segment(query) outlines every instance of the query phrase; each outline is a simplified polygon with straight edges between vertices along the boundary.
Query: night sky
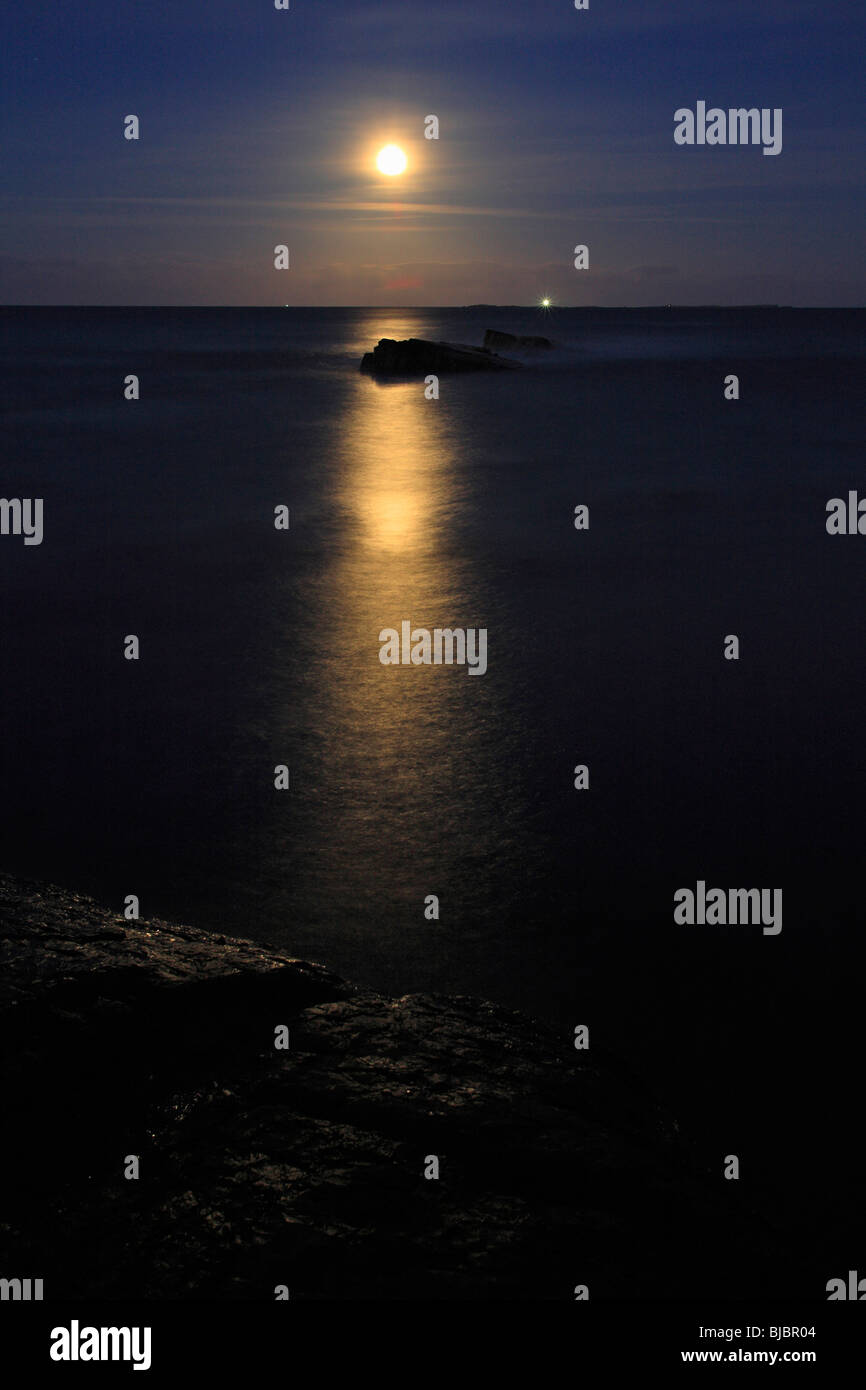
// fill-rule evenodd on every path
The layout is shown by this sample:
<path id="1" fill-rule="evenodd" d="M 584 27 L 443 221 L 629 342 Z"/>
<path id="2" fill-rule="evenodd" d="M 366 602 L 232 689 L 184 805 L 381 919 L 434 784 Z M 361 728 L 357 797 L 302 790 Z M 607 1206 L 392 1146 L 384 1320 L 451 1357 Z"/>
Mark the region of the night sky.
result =
<path id="1" fill-rule="evenodd" d="M 863 5 L 802 0 L 593 0 L 584 12 L 567 0 L 534 0 L 530 3 L 292 0 L 290 11 L 276 11 L 272 0 L 184 0 L 156 3 L 87 0 L 86 4 L 27 5 L 6 11 L 0 67 L 3 226 L 0 301 L 19 304 L 442 305 L 480 302 L 531 303 L 548 294 L 561 304 L 756 303 L 863 305 Z M 784 145 L 778 158 L 763 157 L 760 147 L 680 148 L 673 143 L 674 111 L 700 101 L 723 107 L 782 108 Z M 406 150 L 410 168 L 394 181 L 377 174 L 374 154 L 390 140 Z M 122 119 L 132 112 L 141 119 L 141 139 L 124 140 Z M 273 247 L 290 246 L 291 270 L 274 271 Z M 572 248 L 590 246 L 590 271 L 574 270 Z M 439 141 L 422 138 L 427 114 L 440 118 Z"/>

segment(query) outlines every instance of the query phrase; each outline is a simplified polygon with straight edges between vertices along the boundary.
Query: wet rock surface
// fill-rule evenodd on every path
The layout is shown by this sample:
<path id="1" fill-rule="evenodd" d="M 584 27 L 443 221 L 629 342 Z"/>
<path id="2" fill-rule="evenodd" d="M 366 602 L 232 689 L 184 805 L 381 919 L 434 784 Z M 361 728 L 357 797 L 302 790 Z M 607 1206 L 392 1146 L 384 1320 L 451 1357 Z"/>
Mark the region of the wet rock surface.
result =
<path id="1" fill-rule="evenodd" d="M 1 1001 L 4 1111 L 0 1275 L 43 1277 L 46 1297 L 273 1299 L 275 1285 L 287 1284 L 293 1299 L 572 1299 L 575 1285 L 587 1284 L 592 1298 L 770 1296 L 805 1287 L 795 1258 L 734 1183 L 706 1170 L 674 1121 L 617 1062 L 592 1048 L 584 1053 L 533 1020 L 474 998 L 414 995 L 395 1000 L 352 987 L 329 971 L 238 940 L 158 921 L 126 922 L 83 896 L 2 875 L 0 879 Z M 291 1031 L 288 1051 L 274 1049 L 274 1029 L 283 1023 Z M 130 1153 L 140 1156 L 140 1179 L 122 1176 Z M 431 1155 L 439 1158 L 439 1180 L 423 1176 Z"/>

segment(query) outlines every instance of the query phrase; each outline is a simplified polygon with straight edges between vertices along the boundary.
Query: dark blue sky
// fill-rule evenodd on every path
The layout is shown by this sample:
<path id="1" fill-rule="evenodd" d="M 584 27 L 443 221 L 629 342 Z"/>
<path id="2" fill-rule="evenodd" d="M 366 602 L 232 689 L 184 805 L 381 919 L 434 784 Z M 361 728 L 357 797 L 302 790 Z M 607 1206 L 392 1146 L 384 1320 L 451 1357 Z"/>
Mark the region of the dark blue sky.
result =
<path id="1" fill-rule="evenodd" d="M 802 0 L 591 0 L 588 11 L 575 11 L 572 0 L 528 0 L 524 3 L 294 0 L 286 13 L 268 0 L 89 0 L 79 5 L 24 6 L 4 19 L 0 71 L 3 167 L 0 299 L 4 303 L 273 304 L 429 304 L 532 301 L 544 294 L 569 304 L 724 303 L 864 304 L 863 264 L 864 12 L 861 3 Z M 783 150 L 776 158 L 754 146 L 680 147 L 673 142 L 674 111 L 702 100 L 719 107 L 783 108 Z M 389 181 L 375 171 L 375 151 L 392 140 L 410 157 L 406 174 Z M 123 118 L 133 112 L 142 122 L 139 142 L 123 139 Z M 276 243 L 290 246 L 291 269 L 272 268 Z M 589 245 L 590 271 L 574 270 L 572 248 Z M 440 140 L 423 140 L 424 117 L 439 116 Z"/>

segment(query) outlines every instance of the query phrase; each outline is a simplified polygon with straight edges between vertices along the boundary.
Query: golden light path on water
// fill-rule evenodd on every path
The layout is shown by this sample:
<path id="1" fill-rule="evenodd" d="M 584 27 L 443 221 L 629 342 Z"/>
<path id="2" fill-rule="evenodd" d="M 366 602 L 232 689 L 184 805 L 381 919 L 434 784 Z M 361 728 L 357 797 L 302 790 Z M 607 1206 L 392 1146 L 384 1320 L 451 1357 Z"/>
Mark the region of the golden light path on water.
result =
<path id="1" fill-rule="evenodd" d="M 354 370 L 321 378 L 332 411 L 316 444 L 313 505 L 299 512 L 287 599 L 298 628 L 275 629 L 271 730 L 273 761 L 291 763 L 291 793 L 273 797 L 257 832 L 259 902 L 294 951 L 325 962 L 342 974 L 392 990 L 448 987 L 457 956 L 490 959 L 491 915 L 498 923 L 526 857 L 518 853 L 524 804 L 521 718 L 515 702 L 501 603 L 484 545 L 483 518 L 496 482 L 485 425 L 485 382 L 442 378 L 440 400 L 426 400 L 423 380 L 380 384 L 357 370 L 360 356 L 381 338 L 431 337 L 430 325 L 405 312 L 370 312 L 354 320 L 345 353 Z M 380 659 L 382 629 L 400 630 L 404 620 L 416 628 L 488 629 L 488 670 L 472 677 L 466 665 L 383 665 Z M 442 920 L 425 919 L 425 900 L 435 893 L 442 902 Z"/>
<path id="2" fill-rule="evenodd" d="M 359 376 L 353 402 L 342 423 L 336 502 L 346 521 L 345 543 L 331 576 L 338 600 L 337 649 L 327 684 L 340 703 L 340 723 L 348 738 L 359 740 L 368 757 L 374 752 L 381 766 L 400 772 L 394 757 L 398 743 L 426 741 L 428 756 L 445 737 L 449 719 L 463 703 L 456 686 L 477 683 L 464 670 L 383 666 L 379 660 L 379 632 L 409 619 L 414 627 L 469 626 L 480 621 L 468 582 L 470 565 L 457 544 L 453 524 L 463 488 L 455 448 L 439 403 L 426 400 L 422 383 L 380 385 Z M 436 748 L 437 761 L 446 756 L 442 747 Z"/>
<path id="3" fill-rule="evenodd" d="M 460 538 L 459 523 L 468 489 L 453 413 L 425 397 L 423 382 L 380 384 L 359 373 L 339 424 L 334 463 L 334 513 L 341 518 L 339 544 L 319 590 L 321 620 L 328 633 L 316 671 L 317 720 L 331 732 L 331 745 L 323 753 L 321 796 L 329 814 L 329 850 L 317 870 L 336 895 L 349 895 L 360 918 L 375 913 L 398 930 L 421 919 L 424 896 L 455 880 L 477 856 L 493 851 L 497 814 L 489 796 L 478 798 L 489 756 L 491 695 L 488 676 L 473 679 L 465 666 L 385 666 L 379 661 L 380 632 L 409 620 L 414 628 L 487 626 L 472 555 Z M 389 927 L 384 924 L 377 943 L 385 944 Z"/>

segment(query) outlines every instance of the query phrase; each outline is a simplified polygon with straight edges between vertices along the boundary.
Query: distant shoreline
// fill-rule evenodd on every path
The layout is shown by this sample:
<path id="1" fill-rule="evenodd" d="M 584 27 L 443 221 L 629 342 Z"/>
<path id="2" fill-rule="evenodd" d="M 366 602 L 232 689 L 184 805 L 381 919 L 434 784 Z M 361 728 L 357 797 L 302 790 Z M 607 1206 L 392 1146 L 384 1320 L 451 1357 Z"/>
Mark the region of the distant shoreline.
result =
<path id="1" fill-rule="evenodd" d="M 137 304 L 15 304 L 0 305 L 0 310 L 72 310 L 120 312 L 133 310 L 154 313 L 181 310 L 185 312 L 250 312 L 271 311 L 283 314 L 287 309 L 300 312 L 427 312 L 482 311 L 534 312 L 540 316 L 554 318 L 558 312 L 617 313 L 697 312 L 708 311 L 724 313 L 783 311 L 802 313 L 837 313 L 866 312 L 866 305 L 806 305 L 763 303 L 729 305 L 712 303 L 631 305 L 576 305 L 556 304 L 544 311 L 535 303 L 517 304 L 423 305 L 388 304 L 378 305 L 208 305 L 186 304 L 147 305 Z"/>

